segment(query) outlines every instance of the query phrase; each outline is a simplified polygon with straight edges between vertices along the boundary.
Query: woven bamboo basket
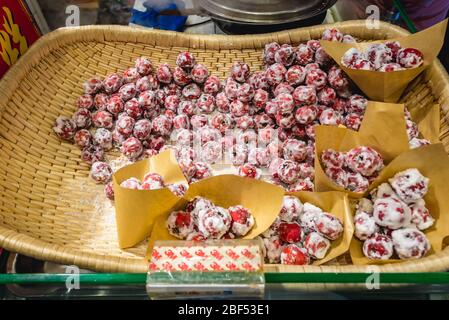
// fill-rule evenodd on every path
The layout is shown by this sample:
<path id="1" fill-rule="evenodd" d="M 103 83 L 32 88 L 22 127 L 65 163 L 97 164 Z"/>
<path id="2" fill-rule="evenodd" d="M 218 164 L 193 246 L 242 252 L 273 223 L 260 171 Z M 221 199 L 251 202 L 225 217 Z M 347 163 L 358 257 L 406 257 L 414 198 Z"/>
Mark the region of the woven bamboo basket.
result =
<path id="1" fill-rule="evenodd" d="M 52 132 L 52 124 L 58 115 L 71 115 L 75 108 L 75 100 L 82 92 L 82 83 L 93 74 L 103 76 L 112 72 L 122 72 L 131 65 L 136 58 L 142 55 L 149 56 L 155 65 L 166 61 L 173 65 L 179 50 L 188 50 L 194 53 L 198 61 L 208 66 L 212 73 L 222 78 L 226 75 L 233 61 L 242 60 L 249 64 L 254 71 L 262 68 L 261 52 L 265 43 L 273 41 L 296 44 L 303 41 L 320 38 L 322 32 L 327 26 L 319 26 L 261 35 L 239 36 L 219 36 L 189 35 L 172 32 L 136 29 L 113 26 L 93 26 L 58 30 L 41 38 L 4 77 L 0 84 L 0 247 L 36 258 L 67 264 L 74 264 L 84 268 L 105 272 L 146 272 L 147 265 L 144 259 L 146 247 L 145 242 L 127 251 L 118 248 L 113 207 L 103 194 L 102 186 L 97 186 L 88 177 L 89 167 L 80 160 L 80 152 L 76 146 L 59 140 Z M 442 111 L 441 138 L 449 152 L 449 77 L 437 60 L 426 72 L 410 85 L 402 100 L 408 105 L 419 105 L 422 109 L 438 102 Z M 449 248 L 439 253 L 420 260 L 380 266 L 379 270 L 383 272 L 402 272 L 439 271 L 449 268 Z M 406 35 L 407 31 L 382 22 L 378 30 L 365 29 L 364 21 L 350 21 L 334 25 L 343 31 L 364 40 L 384 39 Z M 343 256 L 331 265 L 298 267 L 294 266 L 267 265 L 265 269 L 272 272 L 365 272 L 366 267 L 350 265 L 350 258 Z"/>

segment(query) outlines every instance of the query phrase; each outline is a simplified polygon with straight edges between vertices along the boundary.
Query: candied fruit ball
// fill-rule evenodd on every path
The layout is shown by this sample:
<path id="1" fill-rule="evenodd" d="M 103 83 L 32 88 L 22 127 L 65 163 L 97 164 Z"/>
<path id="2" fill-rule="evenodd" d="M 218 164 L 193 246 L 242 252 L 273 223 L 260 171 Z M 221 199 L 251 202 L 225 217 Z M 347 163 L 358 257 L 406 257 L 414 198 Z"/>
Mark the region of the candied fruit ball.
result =
<path id="1" fill-rule="evenodd" d="M 231 224 L 232 219 L 229 213 L 226 209 L 219 207 L 213 207 L 202 210 L 198 213 L 198 229 L 206 238 L 213 239 L 219 239 L 225 235 L 229 231 Z"/>
<path id="2" fill-rule="evenodd" d="M 84 148 L 88 146 L 92 143 L 92 136 L 90 132 L 86 129 L 82 129 L 78 131 L 77 131 L 74 137 L 74 140 L 75 144 L 81 148 Z"/>
<path id="3" fill-rule="evenodd" d="M 417 49 L 413 48 L 403 48 L 398 51 L 397 56 L 397 61 L 402 67 L 407 68 L 414 68 L 418 67 L 423 64 L 424 60 L 423 53 Z"/>
<path id="4" fill-rule="evenodd" d="M 94 106 L 94 98 L 90 95 L 88 94 L 84 94 L 78 98 L 76 102 L 76 106 L 79 108 L 83 108 L 90 109 Z"/>
<path id="5" fill-rule="evenodd" d="M 300 200 L 296 197 L 292 196 L 284 196 L 283 198 L 283 202 L 281 210 L 279 214 L 279 217 L 282 221 L 287 222 L 295 222 L 299 221 L 299 219 L 303 212 L 303 205 Z"/>
<path id="6" fill-rule="evenodd" d="M 182 95 L 187 99 L 193 100 L 194 99 L 198 99 L 201 95 L 201 88 L 195 83 L 191 83 L 187 85 L 182 89 Z"/>
<path id="7" fill-rule="evenodd" d="M 389 198 L 378 198 L 374 203 L 374 207 L 373 216 L 376 222 L 379 226 L 386 227 L 390 229 L 397 229 L 401 228 L 410 224 L 411 218 L 411 211 L 409 207 L 402 201 L 395 197 L 391 197 Z"/>
<path id="8" fill-rule="evenodd" d="M 180 86 L 184 86 L 192 82 L 192 78 L 191 77 L 185 70 L 179 67 L 175 67 L 175 68 L 172 74 L 173 78 L 173 80 L 176 84 Z"/>
<path id="9" fill-rule="evenodd" d="M 230 113 L 235 117 L 239 117 L 250 114 L 249 113 L 249 105 L 239 100 L 234 100 L 234 101 L 230 103 Z"/>
<path id="10" fill-rule="evenodd" d="M 283 153 L 284 159 L 293 161 L 300 162 L 304 160 L 306 156 L 306 143 L 303 141 L 298 140 L 294 139 L 289 139 L 285 140 L 282 147 L 283 147 Z"/>
<path id="11" fill-rule="evenodd" d="M 328 81 L 328 77 L 326 73 L 323 71 L 319 69 L 315 69 L 308 71 L 308 72 L 305 79 L 305 83 L 306 85 L 315 87 L 316 90 L 322 90 L 326 85 Z"/>
<path id="12" fill-rule="evenodd" d="M 142 153 L 143 152 L 143 148 L 142 144 L 138 139 L 134 137 L 130 137 L 124 141 L 121 147 L 121 152 L 127 157 L 132 160 L 137 159 Z"/>
<path id="13" fill-rule="evenodd" d="M 406 228 L 404 229 L 396 230 L 392 232 L 392 238 L 393 246 L 400 259 L 418 259 L 424 257 L 430 250 L 431 246 L 425 234 L 420 231 L 413 228 Z"/>
<path id="14" fill-rule="evenodd" d="M 112 94 L 118 91 L 122 85 L 123 83 L 123 78 L 119 75 L 115 73 L 109 75 L 104 79 L 103 84 L 104 89 L 107 94 Z"/>
<path id="15" fill-rule="evenodd" d="M 285 66 L 288 66 L 292 65 L 295 60 L 296 56 L 294 48 L 290 45 L 286 44 L 284 44 L 275 52 L 274 57 L 275 63 L 279 63 Z"/>
<path id="16" fill-rule="evenodd" d="M 104 128 L 98 128 L 95 132 L 93 136 L 93 140 L 94 144 L 100 146 L 103 150 L 107 151 L 111 149 L 112 149 L 112 132 Z"/>
<path id="17" fill-rule="evenodd" d="M 122 115 L 124 116 L 119 117 L 117 121 L 116 122 L 116 130 L 121 134 L 126 137 L 129 137 L 133 132 L 135 121 L 133 118 L 127 115 Z"/>
<path id="18" fill-rule="evenodd" d="M 237 206 L 229 207 L 228 210 L 232 220 L 231 230 L 234 235 L 238 237 L 243 237 L 251 230 L 255 223 L 254 218 L 250 211 L 244 207 L 240 205 Z"/>
<path id="19" fill-rule="evenodd" d="M 147 57 L 140 57 L 136 59 L 135 63 L 135 67 L 137 71 L 141 76 L 145 76 L 150 74 L 152 71 L 152 64 L 151 60 Z"/>
<path id="20" fill-rule="evenodd" d="M 124 103 L 120 96 L 118 95 L 113 95 L 108 99 L 107 109 L 110 113 L 116 116 L 124 110 Z"/>
<path id="21" fill-rule="evenodd" d="M 159 115 L 152 120 L 152 129 L 154 133 L 163 136 L 169 136 L 171 132 L 173 123 L 171 119 L 168 117 L 164 115 Z"/>
<path id="22" fill-rule="evenodd" d="M 203 113 L 208 114 L 212 113 L 215 109 L 215 99 L 212 94 L 207 94 L 203 93 L 198 99 L 197 102 L 197 106 L 199 110 Z"/>
<path id="23" fill-rule="evenodd" d="M 91 114 L 89 110 L 84 108 L 80 108 L 73 114 L 72 118 L 78 128 L 88 128 L 90 127 L 92 123 Z"/>
<path id="24" fill-rule="evenodd" d="M 393 243 L 391 239 L 387 236 L 379 233 L 376 233 L 370 237 L 364 242 L 363 247 L 363 252 L 366 257 L 370 259 L 382 260 L 386 260 L 390 258 L 393 254 Z"/>
<path id="25" fill-rule="evenodd" d="M 321 112 L 321 115 L 319 116 L 319 120 L 322 125 L 338 126 L 339 125 L 343 124 L 343 116 L 338 112 L 331 108 L 327 108 Z"/>
<path id="26" fill-rule="evenodd" d="M 275 63 L 267 68 L 266 73 L 266 77 L 270 85 L 274 86 L 284 81 L 287 70 L 284 65 L 279 63 Z"/>
<path id="27" fill-rule="evenodd" d="M 161 189 L 165 187 L 163 177 L 160 175 L 156 173 L 150 173 L 152 172 L 148 173 L 144 176 L 141 186 L 141 189 L 146 190 L 152 190 Z"/>
<path id="28" fill-rule="evenodd" d="M 295 54 L 296 52 L 296 62 L 300 65 L 304 66 L 310 63 L 314 62 L 314 55 L 315 53 L 313 49 L 309 46 L 305 44 L 300 44 L 296 49 Z"/>
<path id="29" fill-rule="evenodd" d="M 235 61 L 237 62 L 234 62 L 230 69 L 230 74 L 233 79 L 238 82 L 242 83 L 246 81 L 249 78 L 250 74 L 250 69 L 249 65 L 245 63 L 240 61 Z"/>
<path id="30" fill-rule="evenodd" d="M 429 228 L 434 224 L 435 220 L 432 216 L 429 211 L 426 207 L 425 201 L 422 199 L 420 200 L 419 200 L 415 203 L 410 206 L 410 207 L 412 211 L 412 218 L 411 222 L 420 230 L 424 230 Z"/>
<path id="31" fill-rule="evenodd" d="M 381 155 L 377 151 L 370 147 L 366 146 L 361 146 L 353 148 L 346 153 L 346 164 L 350 169 L 363 175 L 367 177 L 372 175 L 383 168 L 383 159 Z"/>
<path id="32" fill-rule="evenodd" d="M 341 42 L 342 42 L 343 38 L 344 35 L 338 29 L 334 28 L 329 28 L 325 30 L 322 35 L 322 40 Z"/>
<path id="33" fill-rule="evenodd" d="M 274 64 L 275 62 L 275 53 L 280 49 L 280 45 L 278 43 L 274 42 L 273 42 L 265 45 L 263 53 L 263 58 L 266 64 Z"/>
<path id="34" fill-rule="evenodd" d="M 120 184 L 120 187 L 127 189 L 137 190 L 141 189 L 141 181 L 136 178 L 132 177 L 124 181 Z"/>
<path id="35" fill-rule="evenodd" d="M 323 259 L 326 255 L 331 245 L 330 241 L 318 233 L 316 232 L 310 232 L 306 237 L 304 241 L 304 247 L 309 255 L 310 256 L 316 259 Z"/>
<path id="36" fill-rule="evenodd" d="M 336 217 L 324 212 L 317 217 L 316 222 L 316 231 L 322 235 L 330 240 L 335 240 L 339 238 L 343 233 L 343 225 L 341 221 Z"/>
<path id="37" fill-rule="evenodd" d="M 75 121 L 72 119 L 63 116 L 59 116 L 55 121 L 53 128 L 53 130 L 57 136 L 61 139 L 66 140 L 70 140 L 74 137 L 77 130 L 77 126 Z"/>
<path id="38" fill-rule="evenodd" d="M 412 203 L 417 201 L 423 198 L 426 194 L 428 190 L 429 186 L 429 179 L 423 176 L 418 169 L 412 168 L 398 173 L 393 177 L 389 181 L 391 186 L 399 197 L 406 203 Z"/>
<path id="39" fill-rule="evenodd" d="M 196 61 L 194 56 L 192 53 L 185 51 L 187 52 L 180 52 L 177 57 L 176 61 L 176 65 L 181 68 L 185 69 L 189 69 L 193 68 L 196 63 Z"/>
<path id="40" fill-rule="evenodd" d="M 279 165 L 277 172 L 279 179 L 283 182 L 287 184 L 291 184 L 295 182 L 299 179 L 300 173 L 300 168 L 296 162 L 289 160 L 284 160 Z"/>
<path id="41" fill-rule="evenodd" d="M 152 129 L 152 124 L 150 120 L 146 119 L 141 119 L 136 122 L 134 126 L 133 133 L 134 137 L 142 141 L 147 140 L 150 136 Z"/>
<path id="42" fill-rule="evenodd" d="M 283 249 L 282 242 L 279 238 L 278 236 L 274 235 L 273 236 L 265 238 L 263 238 L 263 241 L 265 249 L 266 254 L 265 257 L 268 263 L 278 263 L 281 261 L 281 257 L 282 249 Z"/>
<path id="43" fill-rule="evenodd" d="M 86 162 L 86 163 L 91 164 L 98 161 L 102 161 L 104 157 L 104 150 L 99 146 L 92 145 L 88 145 L 82 150 L 81 155 L 81 159 Z"/>
<path id="44" fill-rule="evenodd" d="M 205 84 L 206 79 L 209 79 L 209 71 L 205 65 L 201 64 L 196 64 L 192 69 L 190 74 L 194 82 L 201 84 L 205 83 L 204 88 L 205 92 L 206 90 L 206 85 L 210 86 L 208 87 L 210 88 L 206 91 L 210 91 L 211 81 L 210 81 L 208 85 L 207 81 Z M 213 80 L 214 79 L 216 78 L 215 76 L 211 76 Z M 218 87 L 216 91 L 214 89 L 214 92 L 218 92 Z M 209 93 L 213 93 L 211 92 L 206 92 Z"/>
<path id="45" fill-rule="evenodd" d="M 115 199 L 113 185 L 112 181 L 108 183 L 107 183 L 104 188 L 104 192 L 106 196 L 108 199 L 113 201 Z"/>
<path id="46" fill-rule="evenodd" d="M 295 117 L 296 121 L 300 124 L 306 125 L 311 123 L 317 118 L 318 112 L 316 106 L 312 105 L 308 105 L 304 106 L 298 107 L 295 113 Z"/>
<path id="47" fill-rule="evenodd" d="M 285 79 L 289 85 L 293 86 L 297 86 L 301 84 L 305 81 L 306 75 L 306 71 L 304 67 L 302 66 L 296 65 L 292 65 L 287 71 L 285 75 Z"/>
<path id="48" fill-rule="evenodd" d="M 254 95 L 254 91 L 250 84 L 246 83 L 240 84 L 237 90 L 237 96 L 238 100 L 243 101 L 241 102 L 247 103 L 251 101 Z"/>
<path id="49" fill-rule="evenodd" d="M 371 64 L 375 70 L 379 69 L 381 66 L 392 61 L 393 58 L 391 50 L 384 44 L 379 43 L 377 44 L 373 44 L 368 47 L 365 51 L 365 54 L 366 58 Z"/>
<path id="50" fill-rule="evenodd" d="M 280 258 L 282 264 L 291 265 L 307 265 L 310 263 L 310 259 L 305 248 L 301 248 L 294 244 L 290 244 L 284 247 L 283 247 Z"/>
<path id="51" fill-rule="evenodd" d="M 363 241 L 367 239 L 377 232 L 379 232 L 379 228 L 376 223 L 372 216 L 365 212 L 360 212 L 354 216 L 355 236 L 359 239 Z"/>
<path id="52" fill-rule="evenodd" d="M 315 87 L 311 86 L 298 86 L 294 91 L 292 95 L 295 101 L 298 105 L 312 105 L 316 103 L 317 101 L 317 96 Z"/>
<path id="53" fill-rule="evenodd" d="M 245 163 L 238 168 L 238 175 L 244 177 L 255 179 L 259 179 L 261 176 L 261 170 L 252 164 L 248 163 Z"/>
<path id="54" fill-rule="evenodd" d="M 113 173 L 111 168 L 108 163 L 97 161 L 92 164 L 91 171 L 90 175 L 95 182 L 99 184 L 104 184 L 108 183 L 111 179 Z"/>
<path id="55" fill-rule="evenodd" d="M 158 66 L 156 73 L 156 76 L 159 82 L 166 84 L 168 84 L 172 81 L 173 77 L 171 69 L 169 65 L 165 63 Z"/>
<path id="56" fill-rule="evenodd" d="M 84 91 L 84 93 L 89 95 L 93 95 L 97 93 L 103 89 L 103 81 L 98 77 L 93 77 L 85 82 L 83 85 Z"/>
<path id="57" fill-rule="evenodd" d="M 330 87 L 324 87 L 323 89 L 319 91 L 317 95 L 318 99 L 318 102 L 323 105 L 330 106 L 334 102 L 337 97 L 335 90 Z"/>
<path id="58" fill-rule="evenodd" d="M 189 212 L 181 211 L 173 211 L 169 216 L 167 220 L 167 227 L 170 234 L 179 239 L 187 239 L 188 235 L 194 232 L 194 223 Z"/>

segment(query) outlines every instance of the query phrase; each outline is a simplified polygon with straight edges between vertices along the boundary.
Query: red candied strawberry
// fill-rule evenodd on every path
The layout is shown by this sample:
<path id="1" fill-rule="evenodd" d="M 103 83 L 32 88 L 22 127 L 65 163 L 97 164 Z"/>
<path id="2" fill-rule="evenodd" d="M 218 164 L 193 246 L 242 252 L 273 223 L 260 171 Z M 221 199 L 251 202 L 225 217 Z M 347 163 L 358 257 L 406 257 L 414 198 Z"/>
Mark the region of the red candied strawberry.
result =
<path id="1" fill-rule="evenodd" d="M 176 222 L 176 226 L 181 227 L 185 227 L 190 225 L 191 220 L 191 216 L 189 212 L 181 211 L 179 211 L 176 217 L 175 224 Z"/>
<path id="2" fill-rule="evenodd" d="M 241 224 L 245 224 L 250 214 L 248 210 L 245 208 L 241 206 L 233 206 L 235 207 L 231 207 L 228 209 L 233 221 Z"/>
<path id="3" fill-rule="evenodd" d="M 299 224 L 297 223 L 281 223 L 279 226 L 279 235 L 281 240 L 288 243 L 296 243 L 302 240 L 302 230 Z"/>
<path id="4" fill-rule="evenodd" d="M 310 263 L 310 259 L 305 249 L 292 244 L 291 244 L 284 247 L 281 253 L 281 262 L 282 264 L 293 265 L 307 265 Z"/>
<path id="5" fill-rule="evenodd" d="M 245 164 L 239 167 L 239 175 L 245 177 L 256 179 L 257 179 L 260 174 L 255 166 L 250 164 Z"/>

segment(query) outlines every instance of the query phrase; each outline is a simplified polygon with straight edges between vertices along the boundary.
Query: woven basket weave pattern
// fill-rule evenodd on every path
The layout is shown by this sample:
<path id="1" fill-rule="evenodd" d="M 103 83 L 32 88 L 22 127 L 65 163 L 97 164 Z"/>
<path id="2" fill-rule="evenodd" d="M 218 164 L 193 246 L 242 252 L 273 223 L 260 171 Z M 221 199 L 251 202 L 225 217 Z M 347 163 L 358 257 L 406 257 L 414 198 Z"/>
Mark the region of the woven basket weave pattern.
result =
<path id="1" fill-rule="evenodd" d="M 246 61 L 253 71 L 262 69 L 261 55 L 264 44 L 273 41 L 296 44 L 302 41 L 320 38 L 325 25 L 272 34 L 252 36 L 198 36 L 159 31 L 145 31 L 121 27 L 85 27 L 77 29 L 63 29 L 42 38 L 10 71 L 0 83 L 0 162 L 0 245 L 7 249 L 42 259 L 77 265 L 99 271 L 122 272 L 144 272 L 147 266 L 143 259 L 146 247 L 144 243 L 134 248 L 123 251 L 118 248 L 113 207 L 103 194 L 103 187 L 96 185 L 88 178 L 89 168 L 80 158 L 80 150 L 74 145 L 59 140 L 52 132 L 52 126 L 56 117 L 62 114 L 68 116 L 74 112 L 76 98 L 82 94 L 82 83 L 94 75 L 104 76 L 113 72 L 122 72 L 133 65 L 133 61 L 140 56 L 149 56 L 154 65 L 166 62 L 173 65 L 179 51 L 188 50 L 194 54 L 198 62 L 206 65 L 213 74 L 223 78 L 227 76 L 230 65 L 237 60 Z M 438 101 L 443 114 L 447 115 L 447 100 L 449 96 L 447 75 L 438 62 L 416 81 L 404 98 L 405 103 L 424 108 Z M 336 25 L 344 32 L 365 40 L 390 38 L 407 34 L 401 29 L 383 24 L 380 30 L 371 31 L 364 28 L 363 22 L 349 22 Z M 381 267 L 383 271 L 441 270 L 449 266 L 449 251 L 419 261 Z M 287 271 L 322 271 L 326 272 L 343 271 L 360 271 L 362 267 L 337 265 L 346 261 L 346 256 L 338 259 L 336 265 L 316 267 L 267 266 L 268 270 Z M 448 118 L 442 117 L 442 140 L 449 151 Z"/>

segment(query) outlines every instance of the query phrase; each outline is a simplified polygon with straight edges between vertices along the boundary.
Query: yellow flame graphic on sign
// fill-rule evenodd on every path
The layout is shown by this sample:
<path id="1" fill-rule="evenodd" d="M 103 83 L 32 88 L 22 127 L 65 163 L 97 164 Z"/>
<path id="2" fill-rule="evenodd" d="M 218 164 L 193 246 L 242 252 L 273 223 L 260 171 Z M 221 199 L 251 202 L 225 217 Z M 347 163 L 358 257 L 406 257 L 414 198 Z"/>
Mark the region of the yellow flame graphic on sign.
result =
<path id="1" fill-rule="evenodd" d="M 0 30 L 0 55 L 7 65 L 8 64 L 10 66 L 16 62 L 18 58 L 26 52 L 28 48 L 27 39 L 21 34 L 19 25 L 15 24 L 11 11 L 6 7 L 2 7 L 6 15 L 3 18 L 3 26 L 4 30 Z M 19 45 L 18 49 L 13 46 L 13 44 Z"/>

